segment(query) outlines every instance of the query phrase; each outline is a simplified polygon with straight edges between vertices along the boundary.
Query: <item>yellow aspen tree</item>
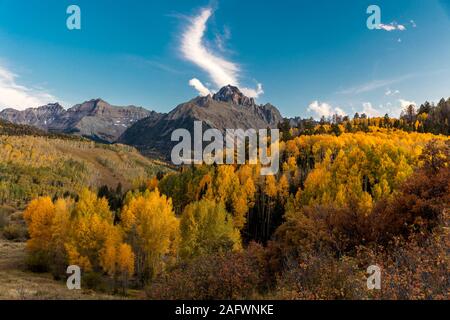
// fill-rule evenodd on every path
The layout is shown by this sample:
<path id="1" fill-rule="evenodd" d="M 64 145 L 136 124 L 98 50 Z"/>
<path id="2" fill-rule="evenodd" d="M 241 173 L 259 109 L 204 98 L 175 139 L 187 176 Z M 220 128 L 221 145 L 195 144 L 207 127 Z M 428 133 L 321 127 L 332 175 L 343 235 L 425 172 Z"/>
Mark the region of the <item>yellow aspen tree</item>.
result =
<path id="1" fill-rule="evenodd" d="M 239 230 L 233 224 L 233 219 L 227 211 L 222 203 L 215 203 L 214 201 L 205 199 L 198 202 L 192 203 L 186 207 L 182 215 L 180 224 L 181 236 L 180 253 L 183 258 L 189 258 L 202 255 L 233 250 L 239 250 L 241 247 L 241 242 Z"/>
<path id="2" fill-rule="evenodd" d="M 172 204 L 172 201 L 165 196 L 160 194 L 158 189 L 152 192 L 148 191 L 131 199 L 128 204 L 124 206 L 121 217 L 122 219 L 121 224 L 133 248 L 136 258 L 136 271 L 141 281 L 144 282 L 152 278 L 164 269 L 165 265 L 175 258 L 177 252 L 179 239 L 179 221 L 175 215 Z"/>
<path id="3" fill-rule="evenodd" d="M 50 197 L 42 197 L 31 201 L 23 215 L 28 227 L 30 238 L 27 243 L 27 249 L 32 252 L 36 252 L 40 251 L 46 254 L 48 253 L 50 244 L 52 240 L 52 235 L 51 230 L 55 213 L 55 207 Z"/>
<path id="4" fill-rule="evenodd" d="M 118 247 L 117 258 L 117 268 L 119 273 L 119 277 L 122 283 L 123 293 L 125 294 L 128 287 L 128 283 L 129 279 L 133 276 L 135 268 L 134 266 L 135 262 L 135 256 L 132 249 L 130 245 L 123 243 Z"/>
<path id="5" fill-rule="evenodd" d="M 84 271 L 98 271 L 101 267 L 102 253 L 109 242 L 115 243 L 120 242 L 121 238 L 120 230 L 113 225 L 113 215 L 109 208 L 106 198 L 98 198 L 96 194 L 88 189 L 85 189 L 80 193 L 78 202 L 75 204 L 73 217 L 70 230 L 69 240 L 66 244 L 70 264 L 76 264 L 85 269 Z"/>
<path id="6" fill-rule="evenodd" d="M 278 195 L 282 203 L 284 204 L 287 200 L 289 196 L 289 182 L 286 176 L 287 175 L 282 175 L 278 183 L 278 187 L 277 189 Z"/>
<path id="7" fill-rule="evenodd" d="M 67 265 L 67 253 L 65 248 L 65 244 L 67 241 L 70 228 L 70 216 L 73 205 L 73 199 L 58 199 L 54 204 L 55 212 L 50 230 L 51 234 L 50 253 L 52 264 L 51 268 L 54 275 L 60 275 L 65 273 L 65 269 Z"/>

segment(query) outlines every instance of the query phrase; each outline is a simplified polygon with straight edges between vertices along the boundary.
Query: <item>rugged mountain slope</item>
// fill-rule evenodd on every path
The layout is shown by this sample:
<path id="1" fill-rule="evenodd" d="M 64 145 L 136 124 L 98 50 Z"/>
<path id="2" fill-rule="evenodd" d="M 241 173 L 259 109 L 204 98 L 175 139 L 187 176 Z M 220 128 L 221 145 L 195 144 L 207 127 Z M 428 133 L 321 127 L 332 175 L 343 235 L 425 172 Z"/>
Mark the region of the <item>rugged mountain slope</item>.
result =
<path id="1" fill-rule="evenodd" d="M 45 130 L 53 123 L 58 120 L 61 115 L 65 112 L 64 108 L 60 104 L 56 103 L 54 104 L 50 104 L 36 108 L 29 108 L 25 110 L 21 111 L 9 108 L 4 110 L 0 112 L 0 118 L 13 123 L 18 124 L 25 125 L 29 125 Z"/>
<path id="2" fill-rule="evenodd" d="M 0 118 L 4 119 L 13 123 L 31 125 L 50 132 L 69 133 L 87 137 L 98 141 L 107 142 L 115 142 L 123 132 L 130 126 L 140 119 L 148 117 L 157 116 L 156 112 L 133 106 L 122 107 L 114 106 L 100 99 L 94 99 L 75 106 L 66 110 L 58 104 L 51 104 L 36 108 L 31 108 L 21 111 L 10 109 L 6 109 L 0 112 Z"/>
<path id="3" fill-rule="evenodd" d="M 91 138 L 95 140 L 107 142 L 115 142 L 119 137 L 127 128 L 140 119 L 151 116 L 156 113 L 139 107 L 131 106 L 123 107 L 113 106 L 100 99 L 94 99 L 74 106 L 61 115 L 57 121 L 48 126 L 49 131 L 63 132 L 75 134 Z"/>
<path id="4" fill-rule="evenodd" d="M 194 121 L 202 121 L 204 130 L 210 128 L 216 128 L 223 132 L 227 129 L 258 129 L 275 128 L 282 119 L 280 112 L 273 106 L 269 104 L 263 105 L 256 105 L 254 100 L 243 95 L 238 88 L 231 86 L 226 86 L 213 96 L 199 97 L 178 106 L 168 114 L 157 117 L 152 117 L 140 120 L 124 132 L 124 134 L 120 137 L 119 142 L 135 146 L 145 154 L 160 155 L 167 157 L 170 153 L 171 148 L 174 144 L 171 140 L 171 135 L 174 130 L 181 128 L 187 129 L 192 133 Z"/>

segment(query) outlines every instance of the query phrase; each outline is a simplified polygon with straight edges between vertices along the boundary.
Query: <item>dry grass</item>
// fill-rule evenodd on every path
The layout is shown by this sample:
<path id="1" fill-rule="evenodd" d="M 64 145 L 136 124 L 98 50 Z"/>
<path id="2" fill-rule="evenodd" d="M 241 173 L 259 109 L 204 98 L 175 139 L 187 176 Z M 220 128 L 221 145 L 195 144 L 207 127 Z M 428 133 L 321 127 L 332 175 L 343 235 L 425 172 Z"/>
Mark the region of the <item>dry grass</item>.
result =
<path id="1" fill-rule="evenodd" d="M 103 299 L 119 299 L 122 297 L 101 294 L 88 290 L 68 290 L 64 281 L 56 281 L 48 274 L 38 274 L 27 271 L 24 263 L 26 255 L 25 250 L 25 243 L 21 242 L 10 242 L 0 238 L 0 300 L 58 300 L 80 300 Z"/>

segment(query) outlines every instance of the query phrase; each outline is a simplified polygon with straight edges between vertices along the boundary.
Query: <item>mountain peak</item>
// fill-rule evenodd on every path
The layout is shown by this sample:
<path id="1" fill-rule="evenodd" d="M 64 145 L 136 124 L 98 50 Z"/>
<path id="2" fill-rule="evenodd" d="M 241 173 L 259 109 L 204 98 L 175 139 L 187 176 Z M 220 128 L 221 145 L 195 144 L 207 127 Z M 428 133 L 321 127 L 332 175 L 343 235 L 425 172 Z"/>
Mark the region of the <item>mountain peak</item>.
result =
<path id="1" fill-rule="evenodd" d="M 64 111 L 64 108 L 57 102 L 55 103 L 50 103 L 46 105 L 42 106 L 39 107 L 34 110 L 41 111 L 47 111 L 60 113 Z"/>
<path id="2" fill-rule="evenodd" d="M 217 93 L 213 95 L 213 99 L 217 101 L 226 102 L 230 102 L 237 105 L 247 106 L 251 106 L 255 105 L 255 102 L 253 98 L 250 98 L 246 96 L 240 91 L 238 87 L 230 85 L 229 85 L 222 87 Z"/>

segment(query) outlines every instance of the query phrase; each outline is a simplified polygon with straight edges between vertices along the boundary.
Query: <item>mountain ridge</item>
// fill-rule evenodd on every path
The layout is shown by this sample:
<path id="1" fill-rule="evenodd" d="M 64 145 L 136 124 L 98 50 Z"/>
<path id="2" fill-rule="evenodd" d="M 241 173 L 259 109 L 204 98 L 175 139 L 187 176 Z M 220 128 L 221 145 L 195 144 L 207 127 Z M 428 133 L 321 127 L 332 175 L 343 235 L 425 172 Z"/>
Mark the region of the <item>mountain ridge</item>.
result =
<path id="1" fill-rule="evenodd" d="M 222 88 L 215 94 L 202 97 L 196 97 L 187 102 L 180 104 L 167 114 L 163 114 L 157 119 L 142 119 L 138 121 L 125 131 L 118 140 L 118 142 L 131 145 L 137 148 L 145 154 L 160 156 L 168 158 L 171 149 L 176 143 L 171 141 L 171 134 L 174 130 L 183 128 L 192 133 L 194 122 L 200 120 L 203 124 L 203 130 L 211 128 L 217 129 L 223 132 L 227 129 L 260 129 L 275 128 L 283 119 L 278 109 L 274 106 L 270 104 L 260 105 L 256 104 L 253 98 L 249 98 L 242 94 L 238 88 L 230 85 Z"/>
<path id="2" fill-rule="evenodd" d="M 141 119 L 154 115 L 157 112 L 147 110 L 141 107 L 137 107 L 132 105 L 126 106 L 114 106 L 99 98 L 92 99 L 76 105 L 66 110 L 58 103 L 53 103 L 35 108 L 28 108 L 21 111 L 10 108 L 5 109 L 0 112 L 0 118 L 7 121 L 17 124 L 30 125 L 49 132 L 66 133 L 78 135 L 102 142 L 111 143 L 115 142 L 125 130 L 135 122 Z"/>

